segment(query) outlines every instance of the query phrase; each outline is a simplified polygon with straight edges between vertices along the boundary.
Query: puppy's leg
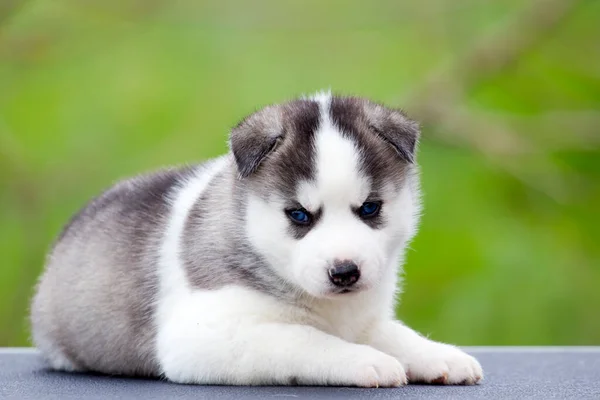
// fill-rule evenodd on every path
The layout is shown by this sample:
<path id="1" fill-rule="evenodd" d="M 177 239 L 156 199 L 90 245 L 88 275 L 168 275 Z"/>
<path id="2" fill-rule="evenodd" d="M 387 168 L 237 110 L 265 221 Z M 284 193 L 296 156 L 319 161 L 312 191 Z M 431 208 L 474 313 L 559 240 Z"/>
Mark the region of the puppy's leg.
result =
<path id="1" fill-rule="evenodd" d="M 193 318 L 189 315 L 184 319 L 173 319 L 161 329 L 158 338 L 158 358 L 163 372 L 168 379 L 181 383 L 245 385 L 329 385 L 371 387 L 394 387 L 406 384 L 406 375 L 402 366 L 397 359 L 368 346 L 349 343 L 309 326 L 280 323 L 260 323 L 245 317 L 234 319 L 226 315 L 218 319 Z"/>
<path id="2" fill-rule="evenodd" d="M 378 324 L 371 337 L 370 345 L 397 358 L 405 368 L 410 382 L 418 382 L 442 384 L 475 384 L 483 378 L 483 371 L 478 361 L 455 346 L 431 341 L 409 328 L 396 321 L 388 321 Z"/>

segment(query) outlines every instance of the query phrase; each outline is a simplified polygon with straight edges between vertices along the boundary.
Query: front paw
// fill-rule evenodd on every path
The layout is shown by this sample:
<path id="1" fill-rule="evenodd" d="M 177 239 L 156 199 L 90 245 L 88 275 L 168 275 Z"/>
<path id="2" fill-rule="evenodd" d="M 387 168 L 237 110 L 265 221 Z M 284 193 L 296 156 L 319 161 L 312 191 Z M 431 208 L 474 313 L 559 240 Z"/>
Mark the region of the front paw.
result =
<path id="1" fill-rule="evenodd" d="M 462 385 L 473 385 L 483 379 L 483 371 L 481 366 L 477 360 L 456 347 L 449 345 L 438 343 L 428 343 L 421 348 L 417 348 L 403 361 L 406 368 L 408 378 L 411 383 L 417 382 L 435 384 Z"/>
<path id="2" fill-rule="evenodd" d="M 404 369 L 401 363 L 395 358 L 369 347 L 365 347 L 360 350 L 349 354 L 339 363 L 331 383 L 335 385 L 364 387 L 368 388 L 387 387 L 399 387 L 407 384 L 407 377 Z"/>

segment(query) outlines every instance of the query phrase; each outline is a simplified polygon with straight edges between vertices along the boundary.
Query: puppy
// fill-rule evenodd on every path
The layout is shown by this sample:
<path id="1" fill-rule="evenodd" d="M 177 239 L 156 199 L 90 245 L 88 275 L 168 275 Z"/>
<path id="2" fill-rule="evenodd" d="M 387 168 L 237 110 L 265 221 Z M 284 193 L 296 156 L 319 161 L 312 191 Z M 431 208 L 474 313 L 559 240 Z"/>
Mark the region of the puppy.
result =
<path id="1" fill-rule="evenodd" d="M 339 97 L 324 93 L 264 108 L 242 121 L 230 132 L 230 153 L 200 165 L 162 171 L 122 181 L 92 201 L 69 222 L 52 249 L 32 303 L 31 314 L 33 340 L 53 369 L 161 377 L 180 383 L 238 385 L 336 385 L 366 387 L 395 387 L 411 382 L 454 384 L 475 384 L 484 376 L 477 360 L 453 346 L 430 341 L 394 319 L 394 307 L 400 267 L 406 245 L 416 232 L 419 212 L 419 190 L 415 153 L 419 133 L 417 125 L 402 113 L 361 98 Z"/>

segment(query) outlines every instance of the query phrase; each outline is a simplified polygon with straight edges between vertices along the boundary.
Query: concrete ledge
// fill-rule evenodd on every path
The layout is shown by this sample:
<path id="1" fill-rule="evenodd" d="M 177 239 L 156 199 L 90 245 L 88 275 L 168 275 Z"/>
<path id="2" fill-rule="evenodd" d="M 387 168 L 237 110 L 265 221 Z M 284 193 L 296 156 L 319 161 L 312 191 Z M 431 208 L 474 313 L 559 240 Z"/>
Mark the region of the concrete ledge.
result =
<path id="1" fill-rule="evenodd" d="M 600 347 L 466 347 L 465 350 L 477 357 L 485 368 L 486 380 L 480 385 L 468 387 L 453 387 L 412 385 L 396 389 L 368 389 L 313 387 L 244 387 L 179 385 L 155 380 L 133 379 L 81 374 L 71 374 L 48 371 L 34 349 L 0 349 L 0 398 L 37 399 L 135 398 L 146 399 L 251 399 L 284 398 L 343 399 L 349 398 L 370 399 L 424 398 L 438 399 L 461 398 L 479 398 L 600 399 Z"/>

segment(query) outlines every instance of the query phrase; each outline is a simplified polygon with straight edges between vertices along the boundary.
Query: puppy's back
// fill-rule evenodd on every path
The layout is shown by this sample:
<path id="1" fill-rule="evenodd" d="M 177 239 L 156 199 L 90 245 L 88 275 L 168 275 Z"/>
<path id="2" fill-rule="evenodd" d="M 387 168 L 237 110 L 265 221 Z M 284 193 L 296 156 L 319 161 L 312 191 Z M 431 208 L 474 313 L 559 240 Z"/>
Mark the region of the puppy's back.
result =
<path id="1" fill-rule="evenodd" d="M 94 370 L 106 373 L 122 373 L 136 375 L 158 375 L 158 368 L 154 356 L 154 330 L 152 317 L 158 284 L 156 270 L 159 246 L 169 214 L 170 207 L 169 194 L 193 173 L 192 168 L 166 170 L 122 181 L 92 201 L 72 219 L 62 232 L 48 258 L 46 267 L 32 304 L 31 316 L 33 339 L 54 368 L 69 370 Z"/>

